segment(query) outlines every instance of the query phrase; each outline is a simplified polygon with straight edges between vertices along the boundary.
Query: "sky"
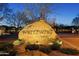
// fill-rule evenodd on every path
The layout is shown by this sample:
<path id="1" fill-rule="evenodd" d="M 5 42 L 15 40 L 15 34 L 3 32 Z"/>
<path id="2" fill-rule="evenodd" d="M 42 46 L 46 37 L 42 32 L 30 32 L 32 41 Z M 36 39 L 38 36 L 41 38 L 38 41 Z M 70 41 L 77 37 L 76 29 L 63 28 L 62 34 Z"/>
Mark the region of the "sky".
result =
<path id="1" fill-rule="evenodd" d="M 79 4 L 73 4 L 69 3 L 71 4 L 65 3 L 67 4 L 62 3 L 64 4 L 54 4 L 53 8 L 54 7 L 55 8 L 56 16 L 57 23 L 61 23 L 59 24 L 63 23 L 61 24 L 71 25 L 72 21 L 79 13 Z"/>
<path id="2" fill-rule="evenodd" d="M 59 24 L 71 25 L 73 18 L 75 18 L 79 14 L 79 4 L 78 3 L 54 3 L 49 6 L 49 9 L 52 11 L 48 16 L 48 20 L 50 23 L 52 22 L 52 19 L 55 19 L 57 24 L 58 23 Z M 16 12 L 16 11 L 21 11 L 24 10 L 24 4 L 18 4 L 18 3 L 15 4 L 14 3 L 9 3 L 9 6 L 11 9 L 13 9 L 14 12 Z M 30 8 L 31 10 L 34 9 L 34 14 L 37 15 L 39 9 L 38 9 L 38 6 L 35 6 L 34 4 L 30 4 L 30 3 L 29 4 L 26 4 L 26 8 Z M 4 21 L 2 22 L 4 24 L 5 23 Z M 3 22 L 4 22 L 4 23 Z"/>

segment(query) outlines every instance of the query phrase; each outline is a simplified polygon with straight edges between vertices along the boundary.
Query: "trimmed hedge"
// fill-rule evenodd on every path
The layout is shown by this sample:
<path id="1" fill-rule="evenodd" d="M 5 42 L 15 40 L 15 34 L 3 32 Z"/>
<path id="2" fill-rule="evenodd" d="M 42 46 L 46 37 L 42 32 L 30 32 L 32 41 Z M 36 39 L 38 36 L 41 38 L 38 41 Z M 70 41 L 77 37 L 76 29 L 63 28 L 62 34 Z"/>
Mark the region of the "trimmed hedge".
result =
<path id="1" fill-rule="evenodd" d="M 67 48 L 62 48 L 59 50 L 63 53 L 73 55 L 79 54 L 79 51 L 75 49 Z"/>
<path id="2" fill-rule="evenodd" d="M 14 50 L 13 45 L 12 43 L 5 42 L 1 42 L 0 45 L 0 51 L 2 51 L 9 54 L 6 55 L 8 56 L 15 56 L 16 55 L 16 51 Z M 6 54 L 3 54 L 2 55 L 1 55 L 0 53 L 1 56 Z"/>
<path id="3" fill-rule="evenodd" d="M 1 51 L 13 48 L 13 44 L 11 43 L 1 42 L 0 45 L 0 51 Z"/>

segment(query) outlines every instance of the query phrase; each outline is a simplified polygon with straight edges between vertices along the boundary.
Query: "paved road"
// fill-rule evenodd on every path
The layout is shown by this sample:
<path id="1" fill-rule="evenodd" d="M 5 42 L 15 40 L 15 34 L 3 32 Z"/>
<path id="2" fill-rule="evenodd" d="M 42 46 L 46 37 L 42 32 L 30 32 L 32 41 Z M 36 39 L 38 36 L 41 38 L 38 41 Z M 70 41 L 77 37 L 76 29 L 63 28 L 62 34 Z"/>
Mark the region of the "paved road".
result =
<path id="1" fill-rule="evenodd" d="M 59 36 L 63 42 L 63 47 L 65 47 L 77 49 L 79 50 L 79 34 L 59 34 Z"/>

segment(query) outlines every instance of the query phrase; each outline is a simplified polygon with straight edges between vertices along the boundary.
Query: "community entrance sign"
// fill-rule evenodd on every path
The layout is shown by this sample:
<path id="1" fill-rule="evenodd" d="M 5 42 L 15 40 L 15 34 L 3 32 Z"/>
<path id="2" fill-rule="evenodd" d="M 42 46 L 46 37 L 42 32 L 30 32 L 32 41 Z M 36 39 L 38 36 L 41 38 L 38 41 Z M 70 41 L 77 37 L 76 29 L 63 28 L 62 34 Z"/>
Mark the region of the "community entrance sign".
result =
<path id="1" fill-rule="evenodd" d="M 28 25 L 22 29 L 19 33 L 19 39 L 23 40 L 28 43 L 33 44 L 40 44 L 45 45 L 53 43 L 55 40 L 57 35 L 52 27 L 46 22 L 44 21 L 46 20 L 40 20 L 38 21 L 37 21 L 33 23 Z"/>

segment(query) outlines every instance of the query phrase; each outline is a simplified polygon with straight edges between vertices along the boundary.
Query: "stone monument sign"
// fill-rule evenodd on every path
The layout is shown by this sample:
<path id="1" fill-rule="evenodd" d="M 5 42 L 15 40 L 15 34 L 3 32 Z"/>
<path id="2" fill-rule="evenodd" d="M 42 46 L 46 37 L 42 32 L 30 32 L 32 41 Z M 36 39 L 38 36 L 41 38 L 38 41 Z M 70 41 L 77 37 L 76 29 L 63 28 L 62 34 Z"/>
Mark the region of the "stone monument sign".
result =
<path id="1" fill-rule="evenodd" d="M 57 36 L 57 35 L 52 27 L 44 20 L 41 20 L 37 21 L 24 27 L 19 33 L 19 39 L 20 39 L 28 43 L 33 44 L 40 44 L 45 45 L 50 44 L 54 42 Z"/>

